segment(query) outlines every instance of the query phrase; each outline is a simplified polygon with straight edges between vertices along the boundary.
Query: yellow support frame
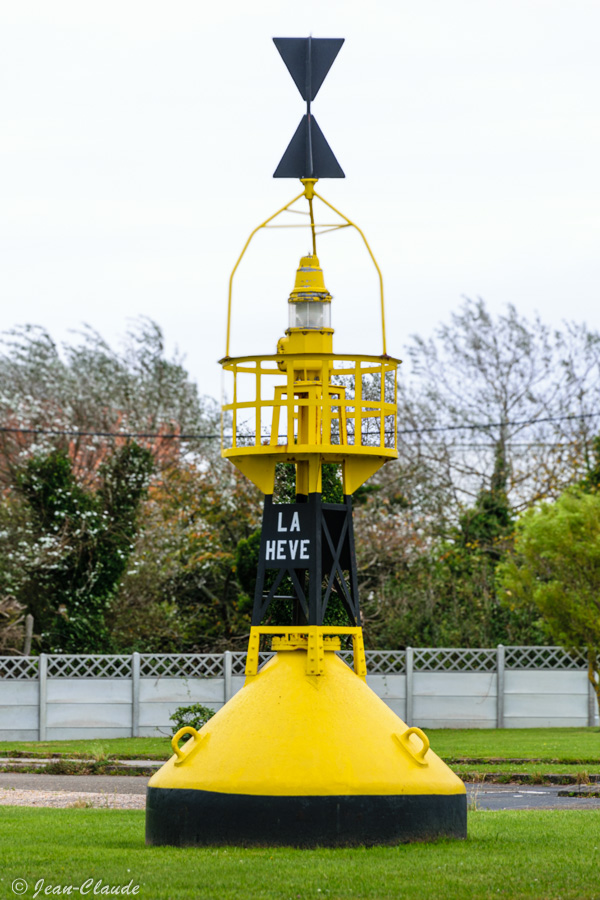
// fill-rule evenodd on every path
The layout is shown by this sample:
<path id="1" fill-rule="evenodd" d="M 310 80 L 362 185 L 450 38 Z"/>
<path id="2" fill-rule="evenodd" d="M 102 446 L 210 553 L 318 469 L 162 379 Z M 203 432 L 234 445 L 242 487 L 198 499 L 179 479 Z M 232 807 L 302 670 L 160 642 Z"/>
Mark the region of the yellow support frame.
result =
<path id="1" fill-rule="evenodd" d="M 324 636 L 352 635 L 353 644 L 353 666 L 355 674 L 362 679 L 366 680 L 366 663 L 362 627 L 338 626 L 251 626 L 245 673 L 247 677 L 257 676 L 259 663 L 260 635 L 285 636 L 289 638 L 305 638 L 307 642 L 307 656 L 306 675 L 322 675 L 324 671 L 323 661 L 324 655 Z"/>
<path id="2" fill-rule="evenodd" d="M 314 186 L 318 179 L 300 179 L 304 187 L 303 191 L 254 229 L 249 236 L 235 264 L 230 276 L 229 283 L 225 358 L 228 359 L 230 355 L 230 344 L 233 282 L 235 274 L 254 236 L 263 228 L 272 227 L 309 227 L 312 234 L 313 252 L 316 256 L 316 236 L 339 228 L 350 227 L 354 228 L 361 237 L 375 267 L 379 281 L 383 357 L 387 357 L 386 339 L 384 291 L 382 273 L 364 233 L 353 221 L 340 211 L 314 190 Z M 290 208 L 303 197 L 308 200 L 310 223 L 293 225 L 270 225 L 274 220 L 286 211 L 299 212 Z M 344 223 L 328 223 L 320 225 L 315 224 L 313 209 L 313 201 L 315 197 L 342 219 Z M 316 228 L 323 228 L 327 231 L 316 232 Z"/>

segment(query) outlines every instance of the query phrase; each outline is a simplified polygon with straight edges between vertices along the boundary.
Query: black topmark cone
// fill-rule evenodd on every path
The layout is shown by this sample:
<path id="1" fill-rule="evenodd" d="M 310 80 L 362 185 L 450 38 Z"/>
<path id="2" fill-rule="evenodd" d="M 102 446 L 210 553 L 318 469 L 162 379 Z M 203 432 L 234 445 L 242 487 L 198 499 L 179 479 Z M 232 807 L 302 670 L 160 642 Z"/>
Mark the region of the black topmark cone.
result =
<path id="1" fill-rule="evenodd" d="M 311 112 L 311 103 L 316 96 L 345 39 L 318 39 L 309 38 L 272 38 L 293 79 L 307 105 L 307 111 L 300 123 L 274 174 L 275 178 L 344 178 L 345 175 Z"/>

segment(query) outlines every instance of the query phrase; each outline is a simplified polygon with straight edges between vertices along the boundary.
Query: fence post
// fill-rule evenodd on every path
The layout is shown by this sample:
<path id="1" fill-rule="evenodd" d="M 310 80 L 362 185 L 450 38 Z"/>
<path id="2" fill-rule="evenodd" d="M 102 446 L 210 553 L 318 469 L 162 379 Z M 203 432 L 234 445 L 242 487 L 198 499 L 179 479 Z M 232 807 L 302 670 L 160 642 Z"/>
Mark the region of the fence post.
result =
<path id="1" fill-rule="evenodd" d="M 39 741 L 45 741 L 47 728 L 47 654 L 41 653 L 39 657 L 38 677 L 39 679 L 39 707 L 38 711 L 39 719 Z"/>
<path id="2" fill-rule="evenodd" d="M 23 654 L 24 657 L 30 656 L 31 652 L 31 648 L 33 633 L 34 618 L 31 614 L 27 614 L 25 621 L 26 628 L 24 645 Z"/>
<path id="3" fill-rule="evenodd" d="M 597 699 L 595 690 L 591 682 L 588 677 L 588 726 L 592 727 L 595 725 L 596 721 Z"/>
<path id="4" fill-rule="evenodd" d="M 500 643 L 497 647 L 496 660 L 497 694 L 496 728 L 504 728 L 504 710 L 505 688 L 505 646 Z"/>
<path id="5" fill-rule="evenodd" d="M 413 672 L 414 652 L 412 647 L 407 647 L 405 653 L 406 687 L 406 705 L 405 703 L 406 712 L 405 719 L 408 726 L 412 726 L 413 716 L 413 698 L 414 694 L 413 679 Z"/>
<path id="6" fill-rule="evenodd" d="M 224 682 L 224 703 L 227 703 L 231 699 L 232 693 L 232 651 L 225 651 L 223 660 Z"/>
<path id="7" fill-rule="evenodd" d="M 132 678 L 132 737 L 139 737 L 139 715 L 140 693 L 140 655 L 137 651 L 132 654 L 131 668 Z"/>

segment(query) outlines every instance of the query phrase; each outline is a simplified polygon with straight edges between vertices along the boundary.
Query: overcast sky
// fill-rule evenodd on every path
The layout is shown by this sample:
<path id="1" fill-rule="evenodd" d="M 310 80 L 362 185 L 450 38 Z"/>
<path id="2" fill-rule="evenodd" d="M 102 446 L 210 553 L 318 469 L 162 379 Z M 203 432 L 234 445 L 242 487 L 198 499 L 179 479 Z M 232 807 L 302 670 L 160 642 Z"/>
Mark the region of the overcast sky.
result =
<path id="1" fill-rule="evenodd" d="M 600 264 L 599 0 L 361 0 L 223 0 L 219 3 L 185 0 L 5 0 L 0 6 L 0 330 L 27 323 L 42 324 L 60 341 L 86 321 L 115 343 L 131 319 L 144 314 L 162 325 L 170 351 L 178 346 L 202 392 L 219 395 L 229 273 L 251 229 L 300 191 L 295 180 L 273 180 L 272 174 L 304 112 L 304 103 L 271 41 L 272 36 L 346 37 L 346 41 L 312 108 L 347 178 L 320 182 L 317 189 L 363 228 L 384 273 L 388 317 L 388 352 L 402 357 L 411 333 L 427 334 L 461 304 L 461 296 L 483 297 L 494 313 L 509 303 L 558 327 L 564 317 L 598 327 Z M 310 249 L 308 234 L 291 229 L 258 234 L 234 282 L 233 353 L 272 352 L 287 323 L 286 303 L 300 256 Z M 357 237 L 345 230 L 322 237 L 318 250 L 334 305 L 337 351 L 381 352 L 376 274 Z"/>

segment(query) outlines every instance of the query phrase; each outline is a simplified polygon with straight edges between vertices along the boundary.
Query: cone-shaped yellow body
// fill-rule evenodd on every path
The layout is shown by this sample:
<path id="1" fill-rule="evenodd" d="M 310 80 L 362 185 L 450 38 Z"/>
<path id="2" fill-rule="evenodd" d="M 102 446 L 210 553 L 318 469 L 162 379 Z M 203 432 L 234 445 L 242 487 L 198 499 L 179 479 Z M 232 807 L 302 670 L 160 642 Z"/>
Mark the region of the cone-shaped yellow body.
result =
<path id="1" fill-rule="evenodd" d="M 268 796 L 413 795 L 465 794 L 464 783 L 427 747 L 426 738 L 407 730 L 406 724 L 332 651 L 325 652 L 324 675 L 306 675 L 306 649 L 280 652 L 256 675 L 248 678 L 244 687 L 181 749 L 182 757 L 173 756 L 149 781 L 149 788 L 190 789 L 228 794 Z"/>

